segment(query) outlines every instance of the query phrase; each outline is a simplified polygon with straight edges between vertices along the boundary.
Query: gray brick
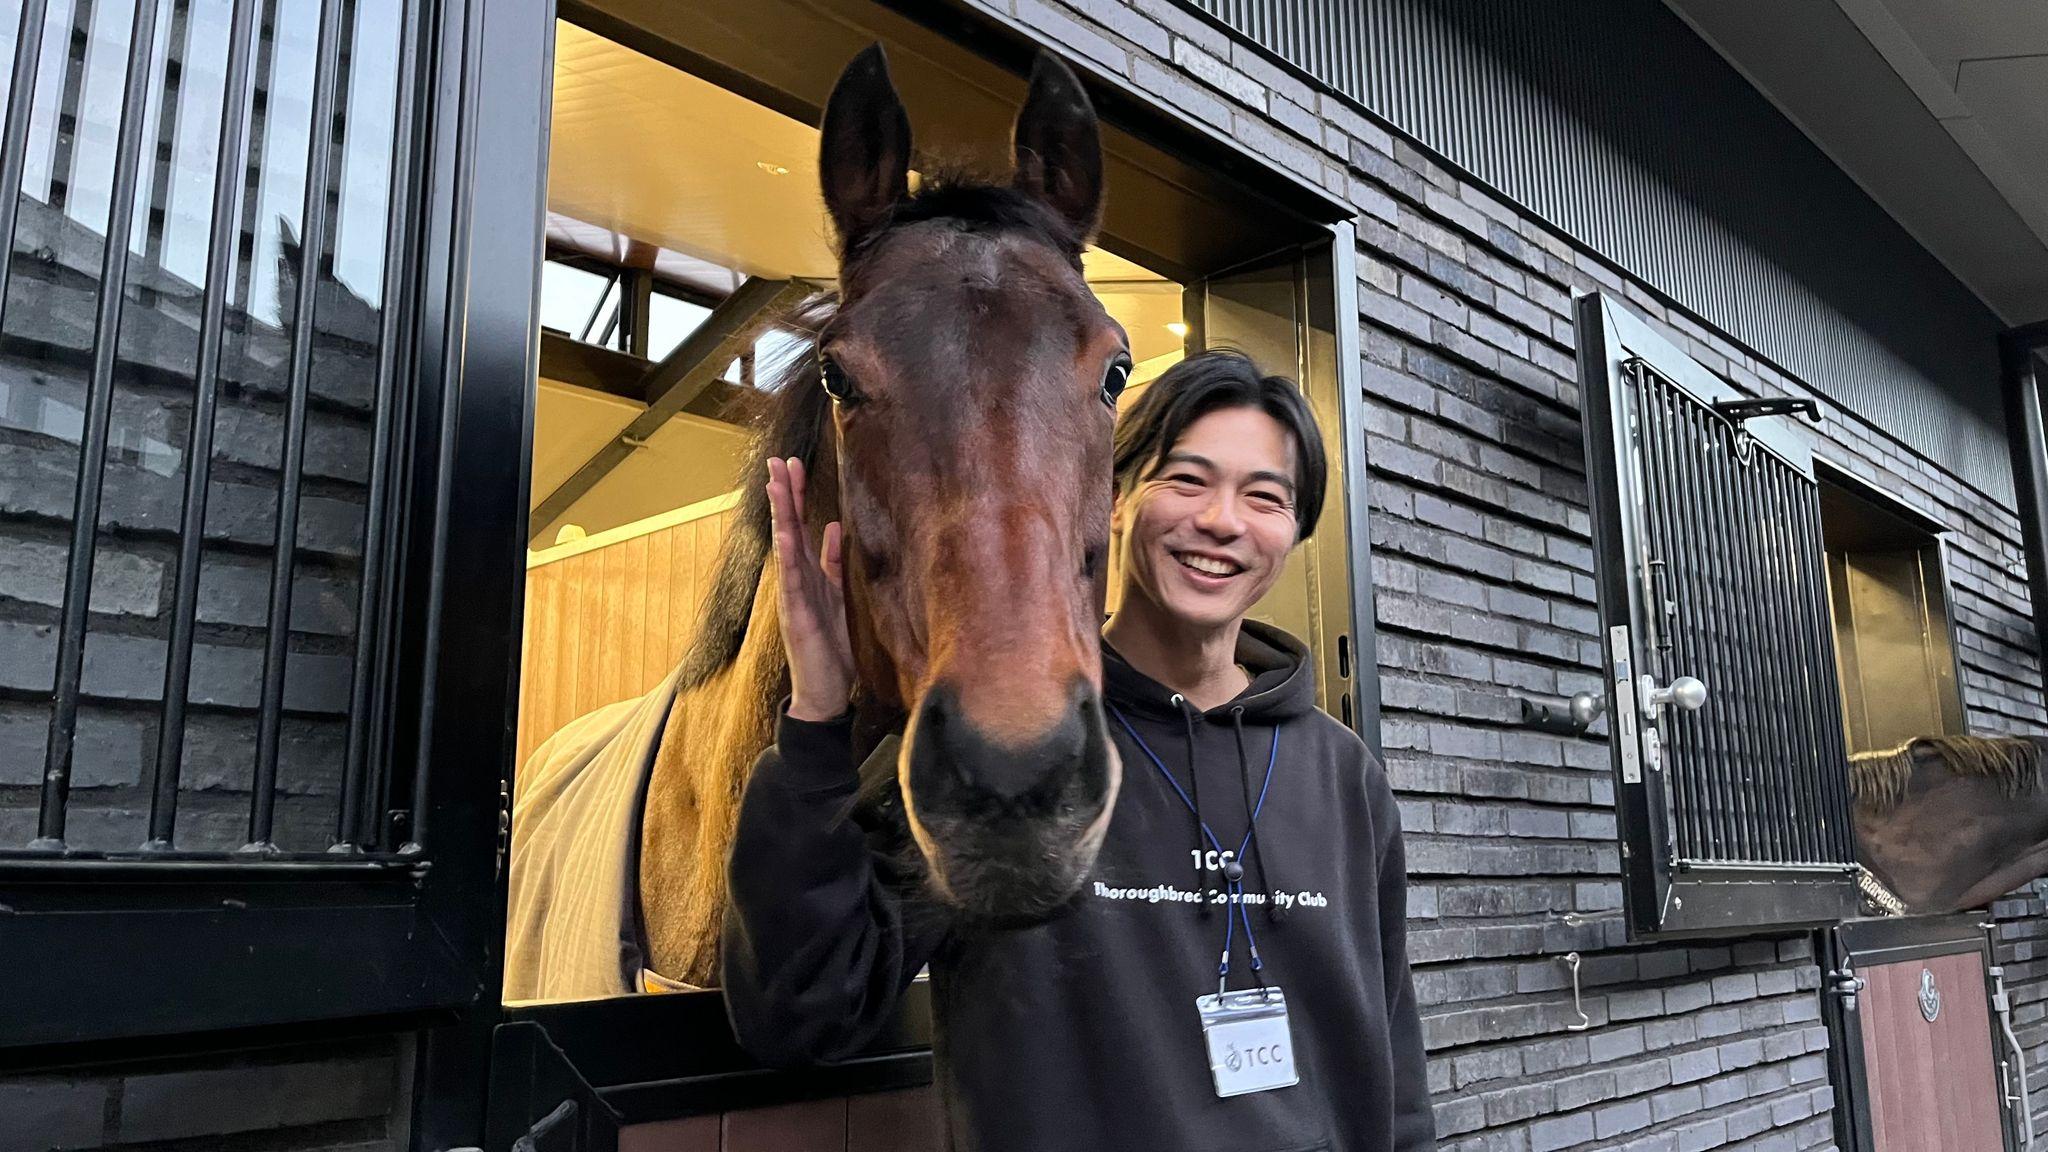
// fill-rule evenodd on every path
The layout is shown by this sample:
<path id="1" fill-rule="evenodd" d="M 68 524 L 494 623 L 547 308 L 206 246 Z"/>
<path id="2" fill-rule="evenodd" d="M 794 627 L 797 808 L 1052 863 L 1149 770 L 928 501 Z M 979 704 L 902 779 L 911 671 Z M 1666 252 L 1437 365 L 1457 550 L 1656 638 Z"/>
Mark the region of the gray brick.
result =
<path id="1" fill-rule="evenodd" d="M 1824 1079 L 1827 1073 L 1825 1056 L 1817 1054 L 1810 1054 L 1791 1062 L 1790 1072 L 1793 1083 L 1802 1084 Z"/>
<path id="2" fill-rule="evenodd" d="M 1659 1015 L 1663 1012 L 1663 993 L 1657 988 L 1614 992 L 1608 996 L 1609 1011 L 1613 1019 L 1620 1020 L 1635 1019 Z"/>
<path id="3" fill-rule="evenodd" d="M 1665 990 L 1665 1001 L 1667 1010 L 1673 1014 L 1696 1011 L 1709 1005 L 1712 1001 L 1711 989 L 1709 985 L 1704 983 L 1688 983 L 1673 986 Z"/>
<path id="4" fill-rule="evenodd" d="M 1758 1038 L 1752 1037 L 1724 1044 L 1719 1047 L 1719 1058 L 1724 1071 L 1748 1067 L 1763 1060 L 1762 1041 Z"/>
<path id="5" fill-rule="evenodd" d="M 1557 1105 L 1559 1111 L 1569 1111 L 1614 1098 L 1618 1093 L 1615 1073 L 1606 1071 L 1595 1071 L 1564 1078 L 1554 1083 Z"/>
<path id="6" fill-rule="evenodd" d="M 1716 1079 L 1708 1082 L 1703 1086 L 1703 1104 L 1709 1109 L 1720 1109 L 1750 1096 L 1749 1083 L 1746 1077 L 1736 1076 Z"/>
<path id="7" fill-rule="evenodd" d="M 1688 1125 L 1677 1130 L 1681 1152 L 1703 1152 L 1726 1143 L 1728 1138 L 1726 1121 L 1717 1117 Z"/>
<path id="8" fill-rule="evenodd" d="M 1738 973 L 1730 975 L 1717 977 L 1712 981 L 1713 1002 L 1719 1004 L 1742 1000 L 1753 999 L 1757 994 L 1757 981 L 1755 975 L 1750 973 Z"/>
<path id="9" fill-rule="evenodd" d="M 1644 1030 L 1638 1026 L 1589 1036 L 1590 1057 L 1593 1062 L 1600 1063 L 1636 1055 L 1645 1051 Z"/>
<path id="10" fill-rule="evenodd" d="M 96 614 L 153 616 L 160 610 L 164 568 L 163 562 L 102 543 L 95 551 L 90 610 Z M 0 596 L 52 607 L 62 606 L 70 548 L 54 541 L 9 538 L 0 543 Z"/>
<path id="11" fill-rule="evenodd" d="M 1540 1083 L 1486 1093 L 1479 1097 L 1485 1104 L 1486 1122 L 1489 1126 L 1500 1126 L 1515 1123 L 1548 1113 L 1556 1110 L 1554 1086 L 1546 1083 Z"/>
<path id="12" fill-rule="evenodd" d="M 1759 1104 L 1729 1114 L 1726 1118 L 1729 1140 L 1742 1140 L 1766 1130 L 1772 1126 L 1772 1106 L 1768 1104 Z"/>
<path id="13" fill-rule="evenodd" d="M 1652 1121 L 1651 1105 L 1647 1099 L 1635 1099 L 1598 1110 L 1594 1114 L 1596 1137 L 1605 1139 L 1650 1127 Z"/>
<path id="14" fill-rule="evenodd" d="M 1701 1089 L 1696 1086 L 1687 1086 L 1656 1094 L 1650 1098 L 1654 1123 L 1660 1124 L 1698 1111 L 1704 1106 Z"/>
<path id="15" fill-rule="evenodd" d="M 1452 1100 L 1436 1102 L 1433 1106 L 1437 1133 L 1440 1137 L 1478 1130 L 1486 1125 L 1484 1106 L 1478 1097 L 1466 1097 Z"/>
<path id="16" fill-rule="evenodd" d="M 5 1118 L 4 1128 L 0 1128 L 0 1150 L 7 1152 L 41 1152 L 46 1149 L 96 1147 L 102 1144 L 107 1091 L 105 1082 L 75 1081 L 51 1078 L 26 1078 L 0 1082 L 0 1116 Z"/>
<path id="17" fill-rule="evenodd" d="M 1565 1037 L 1524 1045 L 1521 1050 L 1525 1075 L 1539 1076 L 1571 1068 L 1581 1067 L 1589 1062 L 1589 1043 L 1586 1037 Z"/>
<path id="18" fill-rule="evenodd" d="M 1591 1141 L 1597 1135 L 1591 1114 L 1579 1113 L 1538 1121 L 1530 1127 L 1530 1152 L 1551 1152 Z"/>
<path id="19" fill-rule="evenodd" d="M 1732 1035 L 1741 1030 L 1741 1015 L 1739 1009 L 1730 1007 L 1700 1013 L 1697 1019 L 1697 1033 L 1702 1038 L 1714 1038 Z"/>
<path id="20" fill-rule="evenodd" d="M 1186 40 L 1176 40 L 1173 45 L 1172 60 L 1174 65 L 1233 99 L 1262 111 L 1267 108 L 1267 89 L 1258 81 Z"/>
<path id="21" fill-rule="evenodd" d="M 1673 1084 L 1683 1084 L 1704 1079 L 1718 1074 L 1721 1070 L 1718 1053 L 1714 1048 L 1674 1054 L 1670 1059 Z"/>

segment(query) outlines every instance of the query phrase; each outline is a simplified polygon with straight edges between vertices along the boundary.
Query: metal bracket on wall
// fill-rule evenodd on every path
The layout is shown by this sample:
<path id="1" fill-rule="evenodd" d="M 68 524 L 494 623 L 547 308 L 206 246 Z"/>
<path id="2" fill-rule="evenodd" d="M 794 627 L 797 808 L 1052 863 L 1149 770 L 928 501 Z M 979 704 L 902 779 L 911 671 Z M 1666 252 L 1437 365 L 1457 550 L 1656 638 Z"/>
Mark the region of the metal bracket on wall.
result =
<path id="1" fill-rule="evenodd" d="M 1712 405 L 1715 411 L 1738 428 L 1751 419 L 1789 415 L 1804 415 L 1809 422 L 1816 424 L 1821 422 L 1820 410 L 1814 400 L 1789 398 L 1764 398 L 1721 401 Z"/>
<path id="2" fill-rule="evenodd" d="M 1522 697 L 1518 698 L 1522 725 L 1550 734 L 1574 736 L 1583 735 L 1594 721 L 1606 710 L 1606 699 L 1590 692 L 1579 692 L 1562 704 Z"/>

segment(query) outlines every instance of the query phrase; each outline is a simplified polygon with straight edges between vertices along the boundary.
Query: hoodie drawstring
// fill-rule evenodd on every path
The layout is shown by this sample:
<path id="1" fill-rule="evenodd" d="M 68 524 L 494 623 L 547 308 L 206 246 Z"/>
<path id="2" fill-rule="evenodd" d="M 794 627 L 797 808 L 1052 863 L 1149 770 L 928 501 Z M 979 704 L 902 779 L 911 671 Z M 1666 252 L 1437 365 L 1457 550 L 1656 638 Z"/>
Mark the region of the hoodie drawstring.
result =
<path id="1" fill-rule="evenodd" d="M 1240 777 L 1246 812 L 1254 812 L 1263 802 L 1263 790 L 1259 805 L 1255 806 L 1249 787 L 1249 763 L 1245 748 L 1244 707 L 1236 704 L 1231 710 L 1236 747 L 1240 768 Z M 1262 840 L 1256 836 L 1254 827 L 1249 838 L 1251 854 L 1258 867 L 1260 880 L 1270 894 L 1277 890 L 1263 857 Z M 1269 898 L 1265 906 L 1265 916 L 1269 923 L 1277 923 L 1285 918 L 1285 912 L 1277 901 Z M 1277 732 L 1276 728 L 1275 750 L 1277 753 Z"/>
<path id="2" fill-rule="evenodd" d="M 1196 892 L 1202 891 L 1201 846 L 1203 840 L 1216 851 L 1226 876 L 1226 934 L 1219 962 L 1219 994 L 1226 989 L 1236 922 L 1243 922 L 1252 975 L 1260 988 L 1264 989 L 1263 962 L 1259 954 L 1248 908 L 1245 904 L 1242 861 L 1248 849 L 1257 855 L 1256 824 L 1268 794 L 1277 760 L 1279 728 L 1275 726 L 1264 779 L 1255 802 L 1249 792 L 1249 765 L 1242 743 L 1242 708 L 1234 709 L 1241 771 L 1247 805 L 1248 827 L 1234 860 L 1227 859 L 1223 844 L 1201 817 L 1198 798 L 1198 779 L 1195 772 L 1193 709 L 1177 694 L 1172 698 L 1182 710 L 1187 744 L 1191 789 L 1184 789 L 1121 711 L 1112 705 L 1108 709 L 1136 745 L 1155 766 L 1195 817 L 1198 839 L 1196 853 Z M 1259 859 L 1262 879 L 1268 880 L 1261 855 Z M 1198 906 L 1206 916 L 1208 906 L 1205 901 Z M 1268 897 L 1269 918 L 1272 902 Z"/>
<path id="3" fill-rule="evenodd" d="M 1194 820 L 1193 837 L 1193 869 L 1195 890 L 1199 892 L 1203 886 L 1204 873 L 1203 866 L 1204 837 L 1206 826 L 1202 813 L 1195 756 L 1195 709 L 1181 694 L 1174 694 L 1169 700 L 1180 713 L 1184 722 L 1186 759 L 1191 797 L 1188 805 Z M 1199 915 L 1206 919 L 1210 907 L 1204 903 L 1199 906 Z"/>

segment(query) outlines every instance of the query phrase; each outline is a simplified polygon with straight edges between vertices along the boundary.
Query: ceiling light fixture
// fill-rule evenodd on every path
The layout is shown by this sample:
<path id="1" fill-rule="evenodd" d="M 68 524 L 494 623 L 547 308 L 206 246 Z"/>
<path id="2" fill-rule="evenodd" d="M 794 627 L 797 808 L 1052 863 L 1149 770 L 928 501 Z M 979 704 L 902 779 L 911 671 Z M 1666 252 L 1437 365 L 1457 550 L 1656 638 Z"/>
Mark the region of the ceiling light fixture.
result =
<path id="1" fill-rule="evenodd" d="M 1190 329 L 1188 325 L 1182 322 L 1175 321 L 1165 325 L 1166 329 L 1174 336 L 1184 338 L 1188 335 Z"/>
<path id="2" fill-rule="evenodd" d="M 764 160 L 756 163 L 757 168 L 772 176 L 785 176 L 790 171 L 787 167 Z"/>

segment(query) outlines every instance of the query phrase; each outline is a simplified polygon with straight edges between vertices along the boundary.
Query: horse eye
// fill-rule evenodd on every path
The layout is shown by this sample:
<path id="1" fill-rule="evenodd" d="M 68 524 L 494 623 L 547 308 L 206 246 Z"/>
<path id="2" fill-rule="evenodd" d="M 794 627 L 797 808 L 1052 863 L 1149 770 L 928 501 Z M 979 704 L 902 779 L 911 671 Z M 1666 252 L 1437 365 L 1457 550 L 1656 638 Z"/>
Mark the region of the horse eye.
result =
<path id="1" fill-rule="evenodd" d="M 1132 362 L 1127 354 L 1120 353 L 1107 365 L 1102 382 L 1101 393 L 1103 401 L 1113 408 L 1126 386 L 1132 369 Z"/>
<path id="2" fill-rule="evenodd" d="M 820 356 L 820 381 L 824 390 L 837 404 L 848 405 L 857 402 L 858 396 L 849 377 L 841 365 L 834 359 L 828 356 Z"/>

